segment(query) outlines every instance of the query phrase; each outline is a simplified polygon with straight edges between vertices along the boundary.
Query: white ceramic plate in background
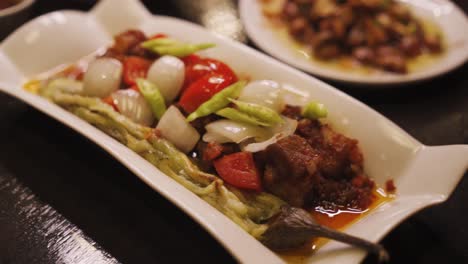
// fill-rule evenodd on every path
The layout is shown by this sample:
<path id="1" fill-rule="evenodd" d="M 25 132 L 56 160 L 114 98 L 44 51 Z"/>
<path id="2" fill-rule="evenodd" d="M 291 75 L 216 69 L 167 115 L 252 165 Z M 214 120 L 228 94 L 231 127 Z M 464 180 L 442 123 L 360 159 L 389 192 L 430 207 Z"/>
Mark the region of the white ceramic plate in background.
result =
<path id="1" fill-rule="evenodd" d="M 446 43 L 446 52 L 432 63 L 428 63 L 407 74 L 396 74 L 380 71 L 367 74 L 351 72 L 335 67 L 329 67 L 305 56 L 292 46 L 290 41 L 284 39 L 273 28 L 261 10 L 260 0 L 240 0 L 239 5 L 241 19 L 249 37 L 252 41 L 267 53 L 293 66 L 319 77 L 359 85 L 389 87 L 429 79 L 446 73 L 465 63 L 468 58 L 468 20 L 464 13 L 454 4 L 447 0 L 399 0 L 408 6 L 415 16 L 435 22 L 442 30 Z"/>
<path id="2" fill-rule="evenodd" d="M 63 63 L 73 62 L 99 48 L 110 44 L 114 34 L 130 28 L 140 28 L 148 34 L 163 32 L 182 40 L 197 42 L 214 42 L 218 46 L 203 53 L 226 62 L 240 73 L 247 73 L 254 79 L 271 79 L 304 89 L 305 97 L 320 101 L 327 105 L 330 113 L 329 120 L 337 130 L 360 140 L 361 147 L 366 158 L 365 170 L 380 184 L 393 177 L 399 192 L 395 199 L 375 209 L 345 230 L 348 233 L 374 241 L 378 241 L 402 220 L 424 207 L 444 201 L 453 190 L 468 166 L 468 146 L 462 145 L 431 147 L 424 146 L 383 116 L 347 95 L 320 81 L 241 44 L 211 33 L 199 26 L 174 18 L 151 15 L 137 0 L 103 0 L 89 13 L 73 11 L 53 12 L 37 18 L 17 30 L 0 45 L 0 90 L 23 101 L 72 128 L 96 143 L 127 167 L 147 184 L 178 206 L 199 223 L 242 263 L 281 263 L 280 258 L 211 206 L 183 187 L 126 147 L 89 124 L 47 100 L 23 90 L 21 84 L 30 77 Z M 304 262 L 309 263 L 358 263 L 364 256 L 364 251 L 331 241 Z"/>

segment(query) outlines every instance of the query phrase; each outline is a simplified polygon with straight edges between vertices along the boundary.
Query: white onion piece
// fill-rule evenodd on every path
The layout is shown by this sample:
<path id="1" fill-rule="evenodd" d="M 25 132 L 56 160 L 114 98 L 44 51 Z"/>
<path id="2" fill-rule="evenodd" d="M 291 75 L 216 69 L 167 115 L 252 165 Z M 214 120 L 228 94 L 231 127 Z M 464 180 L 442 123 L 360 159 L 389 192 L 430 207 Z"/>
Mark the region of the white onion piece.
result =
<path id="1" fill-rule="evenodd" d="M 83 84 L 83 94 L 89 96 L 94 96 L 102 98 L 108 96 L 113 92 L 119 89 L 120 84 L 122 75 L 122 71 L 123 67 L 120 61 L 112 58 L 98 58 L 93 61 L 89 64 L 88 68 L 84 75 Z"/>
<path id="2" fill-rule="evenodd" d="M 179 109 L 172 104 L 167 110 L 161 118 L 156 128 L 156 129 L 160 131 L 161 135 L 177 147 L 182 152 L 186 153 L 192 150 L 195 146 L 199 140 L 200 136 L 196 129 L 191 126 L 186 120 L 184 116 L 179 110 Z"/>
<path id="3" fill-rule="evenodd" d="M 311 101 L 310 94 L 310 93 L 304 90 L 298 88 L 292 85 L 283 83 L 282 87 L 283 93 L 283 97 L 284 103 L 288 105 L 299 106 L 304 106 L 309 102 Z"/>
<path id="4" fill-rule="evenodd" d="M 252 152 L 256 152 L 261 151 L 265 149 L 270 145 L 275 143 L 279 140 L 290 135 L 294 134 L 298 124 L 296 120 L 282 116 L 284 122 L 272 128 L 270 132 L 275 134 L 267 140 L 261 142 L 248 144 L 240 148 L 244 151 Z"/>
<path id="5" fill-rule="evenodd" d="M 127 89 L 125 90 L 119 90 L 111 94 L 113 101 L 117 108 L 120 113 L 129 118 L 135 122 L 143 125 L 148 126 L 152 125 L 154 118 L 152 111 L 150 106 L 142 95 L 138 92 L 132 89 Z"/>
<path id="6" fill-rule="evenodd" d="M 276 143 L 280 138 L 279 139 L 280 134 L 277 134 L 275 135 L 269 139 L 261 142 L 255 143 L 251 143 L 246 145 L 242 147 L 241 148 L 242 151 L 253 152 L 257 152 L 261 151 L 265 149 L 270 145 Z"/>
<path id="7" fill-rule="evenodd" d="M 284 136 L 283 137 L 291 135 L 296 131 L 298 123 L 298 121 L 284 116 L 281 116 L 283 120 L 283 122 L 279 123 L 273 127 L 271 129 L 272 134 L 281 134 Z"/>
<path id="8" fill-rule="evenodd" d="M 283 110 L 284 106 L 281 85 L 275 81 L 269 80 L 259 80 L 251 82 L 246 86 L 243 89 L 238 99 L 246 102 L 258 104 L 272 109 L 279 113 Z"/>
<path id="9" fill-rule="evenodd" d="M 159 90 L 165 99 L 166 103 L 170 103 L 176 98 L 180 91 L 184 82 L 185 74 L 185 66 L 183 61 L 178 58 L 173 56 L 165 55 L 160 58 L 153 63 L 148 70 L 147 79 L 154 83 L 158 86 Z"/>
<path id="10" fill-rule="evenodd" d="M 210 142 L 223 143 L 232 142 L 239 143 L 245 140 L 250 138 L 254 138 L 257 140 L 264 140 L 270 136 L 268 130 L 264 128 L 230 120 L 223 119 L 211 123 L 205 126 L 207 133 L 203 137 L 204 142 Z"/>

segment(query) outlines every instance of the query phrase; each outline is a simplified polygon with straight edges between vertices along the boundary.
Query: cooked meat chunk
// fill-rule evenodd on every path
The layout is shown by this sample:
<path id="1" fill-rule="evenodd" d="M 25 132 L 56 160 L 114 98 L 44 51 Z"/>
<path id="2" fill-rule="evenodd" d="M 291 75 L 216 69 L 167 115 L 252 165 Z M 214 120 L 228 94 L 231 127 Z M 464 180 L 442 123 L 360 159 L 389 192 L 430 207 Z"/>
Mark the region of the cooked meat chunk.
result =
<path id="1" fill-rule="evenodd" d="M 304 33 L 305 29 L 307 26 L 307 20 L 301 17 L 296 17 L 298 18 L 294 18 L 291 22 L 291 25 L 289 29 L 291 34 L 297 36 L 295 35 L 300 35 Z"/>
<path id="2" fill-rule="evenodd" d="M 439 35 L 428 35 L 424 37 L 424 42 L 426 46 L 431 52 L 438 53 L 442 51 L 442 45 L 441 40 Z"/>
<path id="3" fill-rule="evenodd" d="M 324 59 L 328 59 L 337 58 L 340 54 L 341 56 L 341 49 L 339 45 L 340 44 L 334 43 L 326 43 L 328 44 L 324 44 L 319 47 L 316 48 L 315 51 L 314 55 L 319 58 Z"/>
<path id="4" fill-rule="evenodd" d="M 284 138 L 269 146 L 263 153 L 255 157 L 261 157 L 264 170 L 263 182 L 265 189 L 283 199 L 293 206 L 304 207 L 322 207 L 332 210 L 336 210 L 343 207 L 361 209 L 366 208 L 372 201 L 372 190 L 374 186 L 373 181 L 366 177 L 363 172 L 363 157 L 358 147 L 358 142 L 333 131 L 328 125 L 322 125 L 318 120 L 301 119 L 295 134 Z M 294 108 L 289 108 L 288 112 L 294 114 Z"/>
<path id="5" fill-rule="evenodd" d="M 357 59 L 358 61 L 366 63 L 373 63 L 375 60 L 375 54 L 373 50 L 373 49 L 364 46 L 362 47 L 358 47 L 353 50 L 353 57 Z"/>
<path id="6" fill-rule="evenodd" d="M 422 51 L 422 44 L 419 38 L 417 38 L 413 36 L 405 36 L 407 37 L 403 37 L 400 43 L 400 47 L 403 52 L 404 52 L 406 56 L 410 57 L 414 57 L 419 55 Z"/>
<path id="7" fill-rule="evenodd" d="M 117 52 L 122 54 L 126 54 L 133 48 L 138 45 L 142 42 L 146 40 L 146 36 L 145 35 L 142 31 L 136 30 L 128 30 L 114 37 L 115 43 L 113 47 L 116 51 Z"/>
<path id="8" fill-rule="evenodd" d="M 299 10 L 299 8 L 297 4 L 293 2 L 285 2 L 284 6 L 283 7 L 283 14 L 286 19 L 292 19 L 300 15 Z"/>
<path id="9" fill-rule="evenodd" d="M 109 48 L 103 56 L 106 57 L 111 57 L 120 60 L 122 63 L 126 55 L 127 56 L 138 56 L 146 58 L 152 60 L 158 57 L 153 53 L 147 50 L 140 46 L 141 43 L 147 39 L 145 35 L 142 31 L 136 30 L 128 30 L 114 37 L 115 42 L 113 46 Z"/>
<path id="10" fill-rule="evenodd" d="M 310 192 L 314 179 L 316 169 L 316 165 L 314 159 L 315 154 L 313 150 L 304 138 L 296 135 L 292 135 L 278 141 L 278 142 L 269 146 L 265 151 L 265 158 L 266 162 L 263 182 L 265 189 L 285 200 L 292 206 L 301 207 L 304 205 L 306 196 Z"/>
<path id="11" fill-rule="evenodd" d="M 283 111 L 282 110 L 282 115 L 286 116 L 287 117 L 293 119 L 298 120 L 302 119 L 301 111 L 301 107 L 297 106 L 286 105 Z"/>
<path id="12" fill-rule="evenodd" d="M 197 157 L 198 164 L 202 170 L 207 171 L 213 171 L 213 161 L 221 157 L 221 156 L 230 154 L 241 151 L 238 145 L 234 143 L 229 143 L 221 144 L 213 142 L 207 143 L 203 141 L 198 141 L 195 152 Z"/>

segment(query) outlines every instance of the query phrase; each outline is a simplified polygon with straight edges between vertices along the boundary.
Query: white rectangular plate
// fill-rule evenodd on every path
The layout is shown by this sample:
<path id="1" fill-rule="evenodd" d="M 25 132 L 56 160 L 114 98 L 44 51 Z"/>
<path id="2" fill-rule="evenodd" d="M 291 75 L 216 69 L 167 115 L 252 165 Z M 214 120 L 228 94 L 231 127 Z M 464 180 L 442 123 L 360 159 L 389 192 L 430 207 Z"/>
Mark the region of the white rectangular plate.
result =
<path id="1" fill-rule="evenodd" d="M 208 204 L 162 173 L 142 158 L 121 144 L 84 121 L 42 98 L 24 91 L 20 86 L 28 78 L 60 64 L 72 62 L 112 42 L 112 35 L 130 28 L 140 28 L 148 34 L 164 31 L 173 37 L 192 42 L 214 42 L 218 46 L 203 53 L 225 61 L 239 73 L 246 73 L 254 79 L 271 79 L 303 89 L 306 97 L 325 103 L 330 113 L 328 120 L 338 130 L 351 137 L 359 139 L 365 158 L 365 170 L 381 185 L 388 179 L 394 179 L 399 192 L 396 198 L 374 210 L 348 228 L 345 232 L 377 242 L 392 228 L 411 214 L 426 206 L 444 201 L 453 190 L 468 166 L 468 146 L 462 145 L 431 147 L 424 146 L 383 116 L 358 101 L 326 84 L 243 45 L 209 32 L 199 26 L 174 18 L 152 15 L 137 0 L 103 0 L 89 13 L 73 11 L 54 12 L 35 19 L 17 30 L 0 45 L 0 90 L 23 101 L 81 133 L 111 154 L 147 184 L 178 206 L 197 221 L 234 255 L 242 263 L 282 263 L 281 259 Z M 304 262 L 309 263 L 356 263 L 363 258 L 365 252 L 331 241 Z"/>

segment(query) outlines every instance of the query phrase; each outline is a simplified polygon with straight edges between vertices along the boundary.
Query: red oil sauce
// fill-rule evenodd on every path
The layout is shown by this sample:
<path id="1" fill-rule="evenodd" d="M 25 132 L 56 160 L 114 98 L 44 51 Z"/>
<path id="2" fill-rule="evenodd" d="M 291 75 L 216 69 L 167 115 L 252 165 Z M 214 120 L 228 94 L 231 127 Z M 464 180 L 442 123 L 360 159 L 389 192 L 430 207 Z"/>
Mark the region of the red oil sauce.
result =
<path id="1" fill-rule="evenodd" d="M 373 191 L 373 202 L 368 208 L 364 210 L 346 209 L 335 212 L 329 212 L 321 208 L 316 208 L 311 211 L 313 218 L 320 224 L 334 229 L 341 230 L 364 216 L 367 212 L 371 211 L 384 203 L 393 199 L 393 195 L 386 193 L 383 189 L 379 188 Z M 330 240 L 324 238 L 314 239 L 312 242 L 299 249 L 281 253 L 279 256 L 289 263 L 303 263 L 312 253 Z"/>

